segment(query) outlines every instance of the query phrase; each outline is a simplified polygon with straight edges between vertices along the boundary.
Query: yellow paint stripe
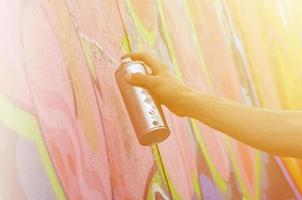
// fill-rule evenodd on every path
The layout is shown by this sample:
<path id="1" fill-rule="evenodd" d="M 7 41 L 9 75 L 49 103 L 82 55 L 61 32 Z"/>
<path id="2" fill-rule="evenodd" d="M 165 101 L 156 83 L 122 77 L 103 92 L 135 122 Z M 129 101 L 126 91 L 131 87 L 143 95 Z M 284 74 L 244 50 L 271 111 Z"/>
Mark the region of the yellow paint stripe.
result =
<path id="1" fill-rule="evenodd" d="M 173 64 L 176 72 L 176 76 L 181 80 L 182 80 L 182 76 L 181 71 L 176 58 L 175 57 L 175 52 L 173 48 L 172 42 L 169 36 L 170 35 L 169 31 L 167 27 L 168 27 L 164 14 L 163 7 L 160 1 L 161 0 L 157 0 L 158 10 L 163 29 L 164 39 L 166 41 L 168 50 Z"/>
<path id="2" fill-rule="evenodd" d="M 199 179 L 198 174 L 195 173 L 197 172 L 193 172 L 191 176 L 193 187 L 195 193 L 198 197 L 198 199 L 201 199 L 202 198 L 202 194 L 201 189 L 199 183 Z"/>
<path id="3" fill-rule="evenodd" d="M 124 35 L 121 40 L 120 46 L 123 54 L 127 53 L 131 51 L 131 48 L 129 40 L 127 36 L 128 35 Z"/>
<path id="4" fill-rule="evenodd" d="M 15 105 L 6 98 L 0 95 L 0 120 L 5 126 L 14 131 L 20 135 L 34 141 L 37 147 L 44 167 L 47 175 L 54 191 L 57 199 L 62 200 L 66 199 L 65 194 L 62 188 L 50 158 L 46 147 L 43 140 L 41 131 L 40 130 L 39 125 L 35 117 L 31 114 L 24 111 Z"/>
<path id="5" fill-rule="evenodd" d="M 261 153 L 257 150 L 255 150 L 255 169 L 256 173 L 255 182 L 255 192 L 253 197 L 248 191 L 247 186 L 241 174 L 240 170 L 238 166 L 238 161 L 237 163 L 236 158 L 233 152 L 232 146 L 230 143 L 229 139 L 225 138 L 225 142 L 228 152 L 231 161 L 234 168 L 235 174 L 237 178 L 238 183 L 241 190 L 245 199 L 250 200 L 252 200 L 250 199 L 256 200 L 260 199 L 260 184 L 261 176 L 260 178 L 261 172 L 261 167 L 262 169 L 261 162 Z"/>
<path id="6" fill-rule="evenodd" d="M 168 187 L 172 196 L 172 199 L 175 200 L 182 200 L 181 196 L 180 196 L 175 187 L 172 180 L 171 179 L 169 175 L 167 170 L 165 168 L 161 158 L 160 151 L 158 145 L 153 145 L 152 147 L 152 151 L 155 159 L 156 161 L 157 166 L 158 166 L 161 177 L 165 178 L 168 184 Z"/>
<path id="7" fill-rule="evenodd" d="M 192 129 L 195 136 L 197 142 L 204 156 L 211 173 L 213 180 L 220 190 L 226 192 L 227 190 L 227 185 L 225 181 L 224 181 L 222 177 L 217 170 L 208 152 L 205 144 L 202 137 L 201 132 L 197 125 L 197 123 L 194 119 L 190 119 Z"/>
<path id="8" fill-rule="evenodd" d="M 213 86 L 211 83 L 211 77 L 208 70 L 207 66 L 204 59 L 203 52 L 203 51 L 200 45 L 199 46 L 200 42 L 199 41 L 197 32 L 193 21 L 193 17 L 189 5 L 188 7 L 188 3 L 186 0 L 182 0 L 185 8 L 186 13 L 188 17 L 187 17 L 191 27 L 193 39 L 195 44 L 196 44 L 197 51 L 198 55 L 200 58 L 201 65 L 202 69 L 205 74 L 205 76 L 208 86 L 212 88 L 209 89 L 213 90 Z"/>
<path id="9" fill-rule="evenodd" d="M 150 31 L 146 29 L 144 25 L 141 21 L 139 15 L 138 17 L 134 9 L 129 0 L 125 0 L 126 5 L 128 9 L 128 11 L 133 20 L 134 24 L 138 31 L 142 34 L 144 39 L 146 39 L 149 45 L 153 47 L 155 45 L 156 39 L 156 35 L 154 31 L 150 30 Z"/>
<path id="10" fill-rule="evenodd" d="M 199 145 L 205 157 L 211 173 L 215 182 L 222 191 L 226 191 L 227 190 L 227 186 L 225 182 L 218 172 L 207 151 L 199 130 L 197 126 L 193 120 L 192 121 L 192 126 L 194 134 Z M 163 26 L 163 31 L 164 35 L 172 62 L 176 70 L 176 75 L 181 81 L 182 79 L 182 74 L 180 70 L 180 68 L 177 61 L 175 57 L 175 52 L 173 48 L 172 42 L 169 36 L 169 31 L 167 27 L 167 23 L 165 19 L 164 14 L 163 8 L 161 3 L 160 0 L 157 0 L 158 7 L 160 16 Z M 210 86 L 212 85 L 210 80 L 207 76 L 209 85 Z M 173 184 L 168 181 L 169 185 Z M 204 63 L 202 67 L 206 67 Z"/>

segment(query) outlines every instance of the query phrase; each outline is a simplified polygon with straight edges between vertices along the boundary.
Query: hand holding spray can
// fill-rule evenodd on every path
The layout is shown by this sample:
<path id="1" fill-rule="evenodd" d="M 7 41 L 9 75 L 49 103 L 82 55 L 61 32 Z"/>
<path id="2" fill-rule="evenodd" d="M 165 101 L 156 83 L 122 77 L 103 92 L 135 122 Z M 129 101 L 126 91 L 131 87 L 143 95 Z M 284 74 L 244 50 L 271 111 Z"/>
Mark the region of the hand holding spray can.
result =
<path id="1" fill-rule="evenodd" d="M 115 77 L 118 85 L 126 107 L 128 114 L 130 118 L 136 134 L 138 140 L 141 145 L 149 145 L 156 144 L 163 141 L 169 136 L 170 132 L 168 127 L 161 107 L 155 100 L 151 95 L 149 91 L 143 88 L 136 86 L 131 85 L 124 80 L 125 75 L 128 73 L 136 73 L 138 72 L 147 74 L 147 71 L 143 62 L 136 61 L 132 61 L 130 57 L 125 59 L 122 59 L 121 64 L 115 74 Z"/>

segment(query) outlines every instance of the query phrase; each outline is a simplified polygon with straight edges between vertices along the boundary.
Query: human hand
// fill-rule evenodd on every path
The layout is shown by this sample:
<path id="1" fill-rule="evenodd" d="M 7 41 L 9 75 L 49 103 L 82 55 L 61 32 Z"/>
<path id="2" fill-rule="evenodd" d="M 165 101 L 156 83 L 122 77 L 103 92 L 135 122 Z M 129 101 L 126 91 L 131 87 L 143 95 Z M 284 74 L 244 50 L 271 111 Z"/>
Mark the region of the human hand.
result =
<path id="1" fill-rule="evenodd" d="M 186 110 L 186 102 L 188 102 L 186 98 L 191 94 L 192 94 L 194 90 L 188 87 L 176 78 L 170 70 L 167 65 L 154 58 L 149 54 L 145 52 L 133 52 L 122 56 L 123 59 L 128 57 L 134 60 L 142 61 L 152 70 L 152 74 L 148 75 L 141 73 L 130 73 L 125 76 L 125 80 L 129 83 L 149 90 L 159 103 L 164 105 L 170 110 L 177 115 L 182 117 L 187 115 Z"/>

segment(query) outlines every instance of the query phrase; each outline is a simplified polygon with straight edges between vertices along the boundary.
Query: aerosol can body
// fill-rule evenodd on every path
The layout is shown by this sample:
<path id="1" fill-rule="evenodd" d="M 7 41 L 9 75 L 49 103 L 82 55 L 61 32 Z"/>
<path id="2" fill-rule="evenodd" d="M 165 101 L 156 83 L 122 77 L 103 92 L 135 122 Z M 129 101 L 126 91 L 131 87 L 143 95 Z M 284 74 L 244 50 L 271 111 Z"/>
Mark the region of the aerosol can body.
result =
<path id="1" fill-rule="evenodd" d="M 133 61 L 129 58 L 125 58 L 127 59 L 122 59 L 121 64 L 117 71 L 116 70 L 115 77 L 121 94 L 134 129 L 136 133 L 137 138 L 140 144 L 145 146 L 159 143 L 166 139 L 169 135 L 170 131 L 168 127 L 161 107 L 152 96 L 150 92 L 142 87 L 134 86 L 126 82 L 124 78 L 127 73 L 136 73 L 138 72 L 148 74 L 144 63 L 139 61 Z"/>

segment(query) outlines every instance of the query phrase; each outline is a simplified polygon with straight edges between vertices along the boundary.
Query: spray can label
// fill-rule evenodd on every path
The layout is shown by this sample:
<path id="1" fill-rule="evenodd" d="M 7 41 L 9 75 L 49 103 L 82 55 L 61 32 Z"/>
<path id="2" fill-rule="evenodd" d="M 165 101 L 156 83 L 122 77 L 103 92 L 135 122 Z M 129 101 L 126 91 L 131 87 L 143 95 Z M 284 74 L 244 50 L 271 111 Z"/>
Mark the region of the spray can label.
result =
<path id="1" fill-rule="evenodd" d="M 134 129 L 137 137 L 140 144 L 145 145 L 149 145 L 158 143 L 162 141 L 168 137 L 170 133 L 167 123 L 160 105 L 156 101 L 152 96 L 150 92 L 144 88 L 131 85 L 124 80 L 125 75 L 128 73 L 138 73 L 136 72 L 147 74 L 147 70 L 143 62 L 127 60 L 122 60 L 122 64 L 116 72 L 115 77 L 125 104 L 126 108 Z"/>

